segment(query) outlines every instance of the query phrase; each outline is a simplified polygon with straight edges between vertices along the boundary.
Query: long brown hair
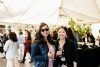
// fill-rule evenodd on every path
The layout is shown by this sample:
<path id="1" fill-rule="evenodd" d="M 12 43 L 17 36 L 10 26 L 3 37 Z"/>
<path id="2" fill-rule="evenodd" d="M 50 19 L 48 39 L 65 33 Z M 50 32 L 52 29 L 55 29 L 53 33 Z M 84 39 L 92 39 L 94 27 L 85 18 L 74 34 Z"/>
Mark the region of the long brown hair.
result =
<path id="1" fill-rule="evenodd" d="M 15 32 L 10 32 L 9 35 L 9 39 L 13 41 L 13 42 L 17 42 L 17 40 L 18 42 L 17 37 Z"/>
<path id="2" fill-rule="evenodd" d="M 27 34 L 28 36 L 28 40 L 29 40 L 33 39 L 31 38 L 31 34 L 28 30 L 24 30 L 29 34 Z"/>
<path id="3" fill-rule="evenodd" d="M 69 39 L 74 40 L 74 36 L 72 31 L 71 28 L 68 28 L 68 37 Z"/>
<path id="4" fill-rule="evenodd" d="M 44 36 L 41 34 L 41 30 L 43 26 L 47 26 L 49 28 L 47 24 L 45 23 L 41 23 L 37 32 L 35 38 L 34 42 L 37 43 L 44 44 L 48 43 L 44 40 Z M 47 39 L 51 44 L 51 38 L 50 33 L 47 37 Z"/>

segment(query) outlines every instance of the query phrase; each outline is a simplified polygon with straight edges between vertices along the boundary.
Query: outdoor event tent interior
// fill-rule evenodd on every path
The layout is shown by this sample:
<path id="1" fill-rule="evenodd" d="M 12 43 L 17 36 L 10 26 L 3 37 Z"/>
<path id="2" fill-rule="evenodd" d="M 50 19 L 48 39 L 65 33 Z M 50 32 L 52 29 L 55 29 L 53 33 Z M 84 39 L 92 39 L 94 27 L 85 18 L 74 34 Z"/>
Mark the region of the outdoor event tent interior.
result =
<path id="1" fill-rule="evenodd" d="M 16 23 L 33 24 L 40 24 L 41 22 L 45 22 L 49 24 L 58 25 L 64 25 L 68 23 L 70 18 L 73 18 L 76 23 L 80 24 L 84 23 L 86 24 L 90 24 L 99 23 L 100 21 L 100 0 L 0 0 L 0 22 L 5 23 Z M 98 24 L 93 25 L 97 27 Z M 100 28 L 98 25 L 99 29 L 100 29 Z"/>
<path id="2" fill-rule="evenodd" d="M 62 22 L 58 22 L 61 20 L 67 20 L 61 23 L 65 23 L 64 22 L 66 23 L 70 18 L 73 18 L 75 20 L 83 20 L 82 24 L 83 23 L 96 23 L 100 22 L 100 0 L 0 0 L 0 22 L 18 23 L 38 24 L 42 22 L 46 22 L 51 24 L 55 24 L 60 23 Z M 65 18 L 67 19 L 64 19 Z"/>

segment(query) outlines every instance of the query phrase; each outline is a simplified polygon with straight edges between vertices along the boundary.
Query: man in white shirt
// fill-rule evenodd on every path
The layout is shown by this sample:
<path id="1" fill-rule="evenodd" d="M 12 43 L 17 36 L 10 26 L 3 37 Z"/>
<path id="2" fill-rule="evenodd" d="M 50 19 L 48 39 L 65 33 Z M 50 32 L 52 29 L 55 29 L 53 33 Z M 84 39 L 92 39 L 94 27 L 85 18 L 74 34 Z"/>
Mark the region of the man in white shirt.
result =
<path id="1" fill-rule="evenodd" d="M 19 59 L 17 60 L 22 60 L 24 53 L 24 42 L 25 38 L 23 34 L 23 32 L 19 32 L 18 43 L 19 41 Z"/>

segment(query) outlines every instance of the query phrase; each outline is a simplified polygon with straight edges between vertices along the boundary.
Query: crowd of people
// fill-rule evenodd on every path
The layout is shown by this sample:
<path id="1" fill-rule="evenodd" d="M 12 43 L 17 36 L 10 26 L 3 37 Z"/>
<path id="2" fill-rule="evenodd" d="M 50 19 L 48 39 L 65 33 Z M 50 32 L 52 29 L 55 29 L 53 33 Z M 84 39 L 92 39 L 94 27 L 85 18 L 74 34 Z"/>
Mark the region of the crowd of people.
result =
<path id="1" fill-rule="evenodd" d="M 15 64 L 21 63 L 25 64 L 24 63 L 26 59 L 25 58 L 27 53 L 29 53 L 31 57 L 30 63 L 34 62 L 33 67 L 77 67 L 78 61 L 78 59 L 77 50 L 76 50 L 78 46 L 77 45 L 77 40 L 73 34 L 72 30 L 70 29 L 72 28 L 68 28 L 64 26 L 59 27 L 54 31 L 51 33 L 50 34 L 49 26 L 45 23 L 41 23 L 39 27 L 39 28 L 35 34 L 34 39 L 31 35 L 31 32 L 27 30 L 25 30 L 25 36 L 23 35 L 23 31 L 21 30 L 19 31 L 19 35 L 17 36 L 18 35 L 14 32 L 10 31 L 8 35 L 4 34 L 6 36 L 2 36 L 4 37 L 3 43 L 4 47 L 4 51 L 6 55 L 7 65 L 6 67 L 19 67 Z"/>

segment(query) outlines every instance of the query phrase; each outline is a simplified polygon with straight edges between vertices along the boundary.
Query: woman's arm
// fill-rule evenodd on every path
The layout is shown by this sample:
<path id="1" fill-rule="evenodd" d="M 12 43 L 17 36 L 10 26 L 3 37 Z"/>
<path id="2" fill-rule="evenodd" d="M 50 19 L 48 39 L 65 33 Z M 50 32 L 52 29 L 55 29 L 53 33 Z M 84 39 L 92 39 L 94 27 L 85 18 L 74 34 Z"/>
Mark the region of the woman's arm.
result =
<path id="1" fill-rule="evenodd" d="M 74 67 L 77 67 L 78 57 L 77 48 L 75 48 L 75 45 L 72 41 L 72 45 L 73 53 L 73 58 L 74 62 L 73 60 Z"/>
<path id="2" fill-rule="evenodd" d="M 4 47 L 4 51 L 7 51 L 9 47 L 9 40 L 5 43 Z"/>
<path id="3" fill-rule="evenodd" d="M 72 62 L 74 63 L 74 67 L 77 67 L 77 62 Z"/>
<path id="4" fill-rule="evenodd" d="M 42 62 L 40 61 L 48 61 L 48 55 L 47 54 L 43 55 L 41 55 L 40 51 L 41 53 L 40 48 L 37 44 L 33 44 L 32 47 L 31 52 L 31 56 L 32 60 L 36 62 L 38 61 Z"/>

